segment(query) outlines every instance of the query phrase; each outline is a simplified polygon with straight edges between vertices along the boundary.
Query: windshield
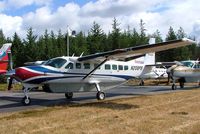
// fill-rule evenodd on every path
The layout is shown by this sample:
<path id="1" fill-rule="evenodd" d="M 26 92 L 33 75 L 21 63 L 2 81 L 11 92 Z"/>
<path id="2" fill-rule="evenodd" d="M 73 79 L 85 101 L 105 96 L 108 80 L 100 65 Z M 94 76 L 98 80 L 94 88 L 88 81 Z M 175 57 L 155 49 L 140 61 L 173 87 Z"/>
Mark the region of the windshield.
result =
<path id="1" fill-rule="evenodd" d="M 44 65 L 46 65 L 57 68 L 61 68 L 67 61 L 67 60 L 60 58 L 55 58 L 57 59 L 52 59 L 46 62 Z"/>
<path id="2" fill-rule="evenodd" d="M 193 67 L 194 63 L 192 62 L 182 62 L 184 66 L 191 67 Z"/>

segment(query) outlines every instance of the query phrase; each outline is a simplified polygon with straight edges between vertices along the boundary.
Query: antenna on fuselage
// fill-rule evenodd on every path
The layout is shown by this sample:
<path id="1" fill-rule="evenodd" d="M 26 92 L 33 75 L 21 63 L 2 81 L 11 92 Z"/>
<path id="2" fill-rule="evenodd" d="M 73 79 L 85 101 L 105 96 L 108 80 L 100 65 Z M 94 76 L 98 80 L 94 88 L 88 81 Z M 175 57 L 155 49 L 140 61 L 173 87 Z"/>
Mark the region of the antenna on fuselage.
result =
<path id="1" fill-rule="evenodd" d="M 74 57 L 75 53 L 73 53 L 72 57 Z"/>
<path id="2" fill-rule="evenodd" d="M 83 51 L 80 56 L 81 58 L 84 53 Z"/>

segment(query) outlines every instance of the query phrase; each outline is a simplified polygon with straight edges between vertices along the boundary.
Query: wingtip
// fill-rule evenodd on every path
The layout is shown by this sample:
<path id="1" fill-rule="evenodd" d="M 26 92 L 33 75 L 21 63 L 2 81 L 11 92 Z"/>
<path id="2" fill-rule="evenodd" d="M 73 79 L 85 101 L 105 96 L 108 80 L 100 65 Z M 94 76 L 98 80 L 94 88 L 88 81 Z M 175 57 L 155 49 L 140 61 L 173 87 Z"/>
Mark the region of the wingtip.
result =
<path id="1" fill-rule="evenodd" d="M 182 38 L 182 41 L 191 42 L 189 43 L 197 44 L 197 42 L 193 40 L 186 38 Z"/>

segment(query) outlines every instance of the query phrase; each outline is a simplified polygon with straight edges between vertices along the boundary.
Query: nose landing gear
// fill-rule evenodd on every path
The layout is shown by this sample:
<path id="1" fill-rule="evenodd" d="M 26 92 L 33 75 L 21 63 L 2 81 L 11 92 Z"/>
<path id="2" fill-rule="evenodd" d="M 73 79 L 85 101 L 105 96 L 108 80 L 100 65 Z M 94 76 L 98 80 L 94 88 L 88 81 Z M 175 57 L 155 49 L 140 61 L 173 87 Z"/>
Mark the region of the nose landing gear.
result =
<path id="1" fill-rule="evenodd" d="M 23 86 L 24 96 L 22 99 L 22 104 L 25 105 L 30 105 L 31 101 L 30 96 L 29 98 L 28 94 L 31 89 L 32 88 L 28 88 L 24 87 Z"/>

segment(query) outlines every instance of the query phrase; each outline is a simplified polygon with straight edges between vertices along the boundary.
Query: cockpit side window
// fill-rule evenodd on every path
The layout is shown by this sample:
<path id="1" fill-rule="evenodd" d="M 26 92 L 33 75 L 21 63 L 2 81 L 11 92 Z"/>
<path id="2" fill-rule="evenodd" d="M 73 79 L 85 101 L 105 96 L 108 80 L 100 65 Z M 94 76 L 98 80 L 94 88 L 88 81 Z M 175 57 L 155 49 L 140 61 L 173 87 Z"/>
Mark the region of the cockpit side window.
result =
<path id="1" fill-rule="evenodd" d="M 190 62 L 182 62 L 184 66 L 191 67 L 195 66 L 194 65 L 194 63 Z"/>
<path id="2" fill-rule="evenodd" d="M 65 68 L 66 69 L 73 69 L 74 67 L 73 63 L 70 62 Z"/>
<path id="3" fill-rule="evenodd" d="M 61 68 L 67 61 L 67 60 L 60 58 L 55 58 L 57 59 L 52 59 L 45 63 L 44 65 L 46 65 L 57 68 Z"/>

